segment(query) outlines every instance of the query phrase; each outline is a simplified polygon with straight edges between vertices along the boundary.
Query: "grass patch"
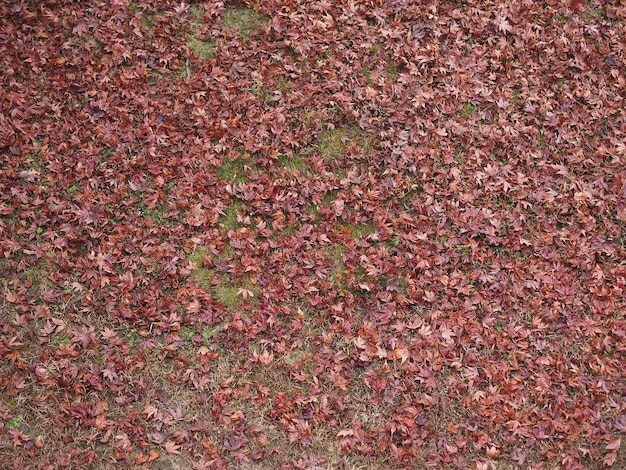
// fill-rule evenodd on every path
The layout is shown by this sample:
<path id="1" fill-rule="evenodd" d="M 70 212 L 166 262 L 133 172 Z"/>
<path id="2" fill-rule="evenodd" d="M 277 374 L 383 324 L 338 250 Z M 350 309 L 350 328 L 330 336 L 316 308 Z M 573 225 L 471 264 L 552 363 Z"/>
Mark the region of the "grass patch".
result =
<path id="1" fill-rule="evenodd" d="M 248 36 L 250 32 L 263 26 L 269 21 L 269 17 L 265 15 L 248 8 L 239 8 L 237 9 L 228 9 L 224 10 L 223 15 L 224 24 L 228 27 L 237 30 L 243 37 Z"/>
<path id="2" fill-rule="evenodd" d="M 238 211 L 242 206 L 242 202 L 236 201 L 225 211 L 224 215 L 220 218 L 218 222 L 223 228 L 226 232 L 231 231 L 236 231 L 240 228 L 240 224 L 237 219 Z"/>
<path id="3" fill-rule="evenodd" d="M 200 267 L 203 265 L 203 261 L 206 256 L 210 256 L 213 254 L 204 246 L 197 246 L 194 251 L 187 256 L 187 260 L 194 263 Z"/>
<path id="4" fill-rule="evenodd" d="M 349 126 L 338 128 L 325 130 L 319 137 L 316 144 L 318 150 L 325 159 L 330 160 L 341 157 L 350 144 L 357 144 L 362 149 L 364 153 L 368 153 L 371 148 L 371 143 L 369 138 L 358 128 Z"/>
<path id="5" fill-rule="evenodd" d="M 249 89 L 250 93 L 251 93 L 258 98 L 265 100 L 270 98 L 272 96 L 268 92 L 264 91 L 264 84 L 262 78 L 257 76 L 253 76 L 252 79 L 254 83 Z"/>
<path id="6" fill-rule="evenodd" d="M 331 129 L 324 131 L 318 140 L 318 147 L 320 152 L 325 159 L 330 159 L 342 156 L 345 149 L 350 138 L 350 133 L 348 129 L 340 128 L 338 129 Z"/>
<path id="7" fill-rule="evenodd" d="M 521 101 L 521 91 L 519 90 L 515 90 L 512 95 L 511 99 L 510 100 L 510 104 L 515 105 L 519 104 Z"/>
<path id="8" fill-rule="evenodd" d="M 193 54 L 197 57 L 204 60 L 208 60 L 214 58 L 214 53 L 215 47 L 212 41 L 203 41 L 194 36 L 189 39 L 187 43 Z"/>
<path id="9" fill-rule="evenodd" d="M 202 289 L 206 291 L 210 291 L 213 284 L 213 279 L 216 271 L 200 267 L 193 271 L 189 279 L 196 282 L 198 286 Z"/>
<path id="10" fill-rule="evenodd" d="M 215 287 L 214 291 L 216 299 L 224 305 L 229 310 L 240 307 L 242 305 L 244 298 L 251 299 L 258 297 L 260 290 L 259 288 L 251 284 L 247 279 L 240 285 L 234 285 L 230 284 L 228 279 L 224 279 L 221 285 Z"/>
<path id="11" fill-rule="evenodd" d="M 28 288 L 28 295 L 38 300 L 42 299 L 46 291 L 52 289 L 54 286 L 48 277 L 48 266 L 46 262 L 40 259 L 36 264 L 25 269 L 22 276 L 22 280 L 25 281 Z"/>
<path id="12" fill-rule="evenodd" d="M 7 423 L 7 427 L 11 430 L 15 430 L 20 428 L 25 424 L 25 420 L 24 416 L 20 414 L 20 415 L 15 416 L 8 420 Z"/>
<path id="13" fill-rule="evenodd" d="M 457 245 L 455 248 L 458 253 L 462 256 L 470 256 L 472 252 L 472 250 L 471 246 L 465 245 Z"/>
<path id="14" fill-rule="evenodd" d="M 280 154 L 278 158 L 279 163 L 281 167 L 291 170 L 303 171 L 305 167 L 305 161 L 303 157 L 298 153 L 294 153 L 290 155 L 284 154 Z"/>
<path id="15" fill-rule="evenodd" d="M 350 232 L 351 238 L 357 238 L 362 239 L 375 232 L 375 228 L 372 224 L 368 223 L 369 224 L 354 224 L 356 225 L 349 224 L 345 226 Z"/>
<path id="16" fill-rule="evenodd" d="M 308 210 L 308 214 L 313 215 L 315 219 L 315 223 L 320 222 L 328 212 L 332 210 L 329 206 L 337 199 L 337 190 L 332 190 L 327 192 L 323 198 L 319 203 L 311 205 Z"/>
<path id="17" fill-rule="evenodd" d="M 204 246 L 197 246 L 194 251 L 187 256 L 188 261 L 196 264 L 197 268 L 193 270 L 189 277 L 189 279 L 197 284 L 202 289 L 212 293 L 217 300 L 230 310 L 241 306 L 244 300 L 252 300 L 258 297 L 261 290 L 246 277 L 239 283 L 234 283 L 229 273 L 219 274 L 217 269 L 209 268 L 205 266 L 205 257 L 210 259 L 209 264 L 215 264 L 226 259 L 231 258 L 234 254 L 233 250 L 228 246 L 217 256 L 212 253 Z M 209 336 L 213 334 L 212 331 Z"/>
<path id="18" fill-rule="evenodd" d="M 216 167 L 216 174 L 219 178 L 232 183 L 245 183 L 249 181 L 246 173 L 252 169 L 253 163 L 248 159 L 242 157 L 238 157 L 229 161 L 225 161 L 220 165 Z"/>
<path id="19" fill-rule="evenodd" d="M 154 23 L 157 17 L 157 13 L 148 13 L 144 12 L 141 16 L 141 26 L 146 29 L 151 29 L 154 25 Z M 130 10 L 130 5 L 129 8 Z"/>
<path id="20" fill-rule="evenodd" d="M 395 80 L 399 74 L 399 70 L 398 66 L 393 64 L 389 64 L 386 68 L 386 72 L 389 77 L 393 80 Z"/>
<path id="21" fill-rule="evenodd" d="M 601 9 L 596 8 L 589 5 L 581 15 L 582 19 L 587 22 L 593 22 L 593 21 L 597 22 L 603 19 L 604 15 Z"/>
<path id="22" fill-rule="evenodd" d="M 214 277 L 215 271 L 204 267 L 204 257 L 212 257 L 212 253 L 204 246 L 198 246 L 194 251 L 187 256 L 188 261 L 193 263 L 198 267 L 191 274 L 189 280 L 196 282 L 199 287 L 207 291 L 211 290 L 213 277 Z"/>
<path id="23" fill-rule="evenodd" d="M 346 278 L 347 274 L 347 267 L 343 259 L 344 245 L 337 244 L 327 248 L 327 254 L 333 265 L 331 276 L 333 284 L 338 288 L 346 290 L 348 289 L 348 283 Z"/>
<path id="24" fill-rule="evenodd" d="M 192 20 L 189 28 L 190 30 L 187 41 L 187 45 L 190 49 L 193 55 L 203 60 L 208 60 L 214 58 L 215 46 L 213 41 L 206 41 L 198 38 L 197 31 L 204 21 L 204 9 L 194 4 L 190 9 Z M 187 63 L 187 66 L 183 65 L 180 73 L 183 78 L 189 78 L 194 74 L 190 67 Z"/>
<path id="25" fill-rule="evenodd" d="M 233 284 L 229 275 L 223 275 L 215 277 L 216 271 L 208 268 L 200 267 L 193 271 L 189 280 L 196 282 L 200 288 L 212 293 L 215 299 L 221 303 L 228 310 L 232 310 L 241 306 L 244 300 L 254 301 L 260 295 L 260 289 L 251 283 L 248 279 L 244 279 L 240 284 Z M 206 342 L 216 332 L 213 330 L 205 330 L 202 335 Z"/>
<path id="26" fill-rule="evenodd" d="M 477 109 L 476 106 L 470 103 L 466 103 L 460 112 L 461 115 L 466 118 L 469 118 L 476 109 Z"/>
<path id="27" fill-rule="evenodd" d="M 189 60 L 186 60 L 181 66 L 180 70 L 178 72 L 178 76 L 184 79 L 188 79 L 192 77 L 194 73 L 194 70 Z"/>

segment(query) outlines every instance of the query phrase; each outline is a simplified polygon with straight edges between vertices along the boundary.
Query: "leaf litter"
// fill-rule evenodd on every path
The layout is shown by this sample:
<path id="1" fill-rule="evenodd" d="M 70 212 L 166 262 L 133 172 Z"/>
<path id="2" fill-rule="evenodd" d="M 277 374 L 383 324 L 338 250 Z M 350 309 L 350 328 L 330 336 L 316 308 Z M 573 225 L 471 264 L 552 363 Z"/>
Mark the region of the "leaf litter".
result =
<path id="1" fill-rule="evenodd" d="M 624 468 L 626 419 L 625 296 L 626 281 L 625 10 L 619 2 L 369 1 L 340 3 L 287 1 L 182 3 L 152 0 L 144 2 L 4 2 L 0 7 L 1 82 L 0 111 L 0 461 L 8 468 L 477 468 Z"/>

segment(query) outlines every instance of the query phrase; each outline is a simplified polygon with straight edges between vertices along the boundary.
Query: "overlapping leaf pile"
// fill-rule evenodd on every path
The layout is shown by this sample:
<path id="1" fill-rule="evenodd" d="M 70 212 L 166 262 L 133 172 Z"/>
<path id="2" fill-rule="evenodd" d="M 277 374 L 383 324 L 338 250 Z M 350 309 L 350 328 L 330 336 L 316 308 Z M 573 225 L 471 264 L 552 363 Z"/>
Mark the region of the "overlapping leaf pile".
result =
<path id="1" fill-rule="evenodd" d="M 118 2 L 3 2 L 0 6 L 0 195 L 1 303 L 0 456 L 4 468 L 417 468 L 593 468 L 626 466 L 623 438 L 626 430 L 626 262 L 626 65 L 624 8 L 610 2 L 591 2 L 575 15 L 563 2 L 429 1 L 288 2 Z"/>

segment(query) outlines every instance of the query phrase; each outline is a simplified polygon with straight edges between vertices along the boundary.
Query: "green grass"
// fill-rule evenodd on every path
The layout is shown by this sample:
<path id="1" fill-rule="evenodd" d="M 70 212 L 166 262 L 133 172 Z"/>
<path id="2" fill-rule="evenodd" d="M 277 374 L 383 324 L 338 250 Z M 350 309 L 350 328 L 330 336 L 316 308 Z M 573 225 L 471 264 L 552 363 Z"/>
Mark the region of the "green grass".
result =
<path id="1" fill-rule="evenodd" d="M 513 105 L 515 105 L 521 102 L 521 91 L 519 90 L 515 90 L 511 98 L 510 103 Z"/>
<path id="2" fill-rule="evenodd" d="M 470 103 L 466 103 L 463 107 L 460 113 L 463 117 L 469 118 L 476 109 L 476 108 L 477 107 Z"/>
<path id="3" fill-rule="evenodd" d="M 330 160 L 343 156 L 345 150 L 350 144 L 355 143 L 362 149 L 365 154 L 369 152 L 371 148 L 371 138 L 362 132 L 360 128 L 352 126 L 345 126 L 340 128 L 326 129 L 318 138 L 316 144 L 318 150 L 325 159 Z"/>
<path id="4" fill-rule="evenodd" d="M 197 246 L 194 251 L 187 256 L 187 261 L 195 263 L 198 267 L 202 267 L 204 256 L 210 256 L 211 252 L 207 248 L 203 246 Z"/>
<path id="5" fill-rule="evenodd" d="M 205 328 L 204 328 L 201 334 L 202 339 L 204 340 L 205 344 L 209 344 L 210 340 L 215 333 L 221 329 L 218 327 L 207 327 Z"/>
<path id="6" fill-rule="evenodd" d="M 157 17 L 157 13 L 148 13 L 144 12 L 141 16 L 141 26 L 147 29 L 151 29 L 154 25 L 154 23 Z M 129 4 L 129 10 L 131 9 Z"/>
<path id="7" fill-rule="evenodd" d="M 258 98 L 265 100 L 269 99 L 272 95 L 270 93 L 264 90 L 264 84 L 262 78 L 256 76 L 251 78 L 254 83 L 249 89 L 250 93 L 251 93 Z"/>
<path id="8" fill-rule="evenodd" d="M 212 59 L 214 56 L 215 47 L 212 41 L 203 41 L 198 39 L 197 37 L 193 36 L 188 40 L 187 44 L 195 56 L 201 59 L 206 60 Z"/>
<path id="9" fill-rule="evenodd" d="M 191 280 L 197 283 L 198 287 L 204 290 L 209 291 L 211 290 L 213 284 L 212 281 L 216 271 L 200 267 L 191 273 L 190 280 Z"/>
<path id="10" fill-rule="evenodd" d="M 236 9 L 228 9 L 224 10 L 223 15 L 224 24 L 228 27 L 237 30 L 243 36 L 247 36 L 250 32 L 263 26 L 269 21 L 269 17 L 248 8 L 240 8 Z"/>
<path id="11" fill-rule="evenodd" d="M 393 235 L 391 239 L 386 242 L 387 247 L 390 248 L 397 247 L 400 243 L 400 242 L 396 235 Z"/>
<path id="12" fill-rule="evenodd" d="M 225 161 L 215 169 L 218 177 L 232 183 L 244 183 L 249 180 L 245 172 L 253 168 L 253 163 L 248 159 L 242 157 L 238 157 L 229 161 Z"/>
<path id="13" fill-rule="evenodd" d="M 337 199 L 337 191 L 333 190 L 327 192 L 321 202 L 317 204 L 310 206 L 307 212 L 315 217 L 316 224 L 322 220 L 322 215 L 320 212 L 320 208 L 329 206 L 331 203 Z"/>
<path id="14" fill-rule="evenodd" d="M 212 285 L 212 280 L 216 271 L 204 267 L 204 257 L 213 255 L 205 246 L 198 246 L 194 251 L 187 256 L 188 261 L 193 263 L 198 267 L 190 274 L 190 280 L 196 282 L 200 288 L 209 291 Z"/>
<path id="15" fill-rule="evenodd" d="M 47 264 L 43 261 L 38 261 L 35 266 L 31 266 L 25 269 L 24 273 L 24 277 L 28 280 L 32 281 L 33 284 L 43 282 L 47 279 Z"/>
<path id="16" fill-rule="evenodd" d="M 244 300 L 243 291 L 248 291 L 252 293 L 251 297 L 248 300 L 253 299 L 258 297 L 260 290 L 258 287 L 252 285 L 248 280 L 246 280 L 240 285 L 235 285 L 224 283 L 215 287 L 214 291 L 216 299 L 224 305 L 229 310 L 240 307 Z"/>
<path id="17" fill-rule="evenodd" d="M 371 71 L 369 67 L 365 66 L 361 68 L 361 74 L 365 77 L 368 84 L 371 83 Z"/>
<path id="18" fill-rule="evenodd" d="M 248 291 L 248 301 L 254 301 L 260 293 L 260 289 L 252 284 L 247 278 L 240 284 L 233 284 L 229 275 L 222 275 L 215 279 L 215 270 L 208 269 L 200 267 L 191 273 L 190 280 L 196 282 L 200 288 L 212 293 L 217 301 L 223 304 L 226 309 L 230 310 L 240 307 L 244 300 L 244 291 Z"/>
<path id="19" fill-rule="evenodd" d="M 292 155 L 280 154 L 278 158 L 280 166 L 292 170 L 297 170 L 302 171 L 305 167 L 305 161 L 303 157 L 298 153 L 293 153 Z"/>
<path id="20" fill-rule="evenodd" d="M 334 284 L 338 287 L 345 289 L 347 289 L 347 285 L 346 272 L 347 268 L 343 260 L 344 246 L 339 244 L 336 244 L 331 247 L 327 248 L 327 253 L 329 258 L 333 263 L 333 267 L 331 275 Z"/>
<path id="21" fill-rule="evenodd" d="M 346 147 L 347 140 L 349 137 L 349 131 L 346 129 L 340 128 L 338 129 L 331 129 L 324 131 L 318 140 L 318 147 L 320 152 L 325 159 L 330 159 L 338 157 L 342 155 Z"/>
<path id="22" fill-rule="evenodd" d="M 583 13 L 582 12 L 581 18 L 587 22 L 598 21 L 602 20 L 604 15 L 601 9 L 596 8 L 591 6 L 587 7 Z"/>
<path id="23" fill-rule="evenodd" d="M 194 56 L 195 56 L 203 60 L 208 60 L 214 58 L 215 48 L 213 41 L 206 41 L 200 40 L 197 36 L 197 31 L 204 21 L 204 9 L 195 5 L 190 8 L 192 19 L 189 28 L 190 31 L 188 35 L 187 44 Z M 190 66 L 184 64 L 181 69 L 180 73 L 183 78 L 189 78 L 194 74 Z"/>
<path id="24" fill-rule="evenodd" d="M 10 430 L 14 430 L 18 429 L 24 425 L 25 421 L 24 416 L 20 414 L 20 415 L 15 416 L 8 420 L 7 425 L 7 426 Z"/>
<path id="25" fill-rule="evenodd" d="M 371 224 L 350 224 L 346 225 L 350 232 L 351 237 L 356 238 L 364 238 L 373 233 L 375 233 L 375 227 Z"/>
<path id="26" fill-rule="evenodd" d="M 236 231 L 240 228 L 240 224 L 237 220 L 237 215 L 239 210 L 242 206 L 242 202 L 236 201 L 227 209 L 224 214 L 219 220 L 219 224 L 225 232 L 232 231 Z"/>
<path id="27" fill-rule="evenodd" d="M 260 290 L 257 286 L 253 285 L 247 277 L 240 283 L 233 283 L 230 274 L 221 274 L 216 276 L 217 270 L 204 267 L 204 258 L 209 257 L 215 262 L 233 257 L 234 253 L 230 246 L 225 247 L 223 251 L 217 256 L 213 254 L 204 246 L 197 246 L 194 251 L 187 256 L 187 260 L 196 264 L 197 268 L 193 270 L 189 278 L 191 281 L 196 282 L 199 287 L 213 294 L 215 298 L 229 310 L 239 307 L 243 302 L 245 296 L 248 296 L 248 300 L 252 301 L 259 296 Z"/>
<path id="28" fill-rule="evenodd" d="M 188 79 L 194 76 L 194 70 L 189 60 L 186 60 L 181 66 L 180 70 L 178 72 L 178 76 L 184 79 Z"/>
<path id="29" fill-rule="evenodd" d="M 191 15 L 192 15 L 194 19 L 194 23 L 202 23 L 204 18 L 205 10 L 200 6 L 193 4 L 195 5 L 191 5 L 190 9 Z"/>
<path id="30" fill-rule="evenodd" d="M 460 255 L 465 256 L 470 256 L 472 252 L 472 250 L 470 246 L 466 245 L 457 245 L 456 248 L 457 251 Z"/>
<path id="31" fill-rule="evenodd" d="M 386 72 L 387 74 L 390 78 L 395 80 L 399 74 L 399 67 L 393 64 L 388 64 L 386 68 Z"/>

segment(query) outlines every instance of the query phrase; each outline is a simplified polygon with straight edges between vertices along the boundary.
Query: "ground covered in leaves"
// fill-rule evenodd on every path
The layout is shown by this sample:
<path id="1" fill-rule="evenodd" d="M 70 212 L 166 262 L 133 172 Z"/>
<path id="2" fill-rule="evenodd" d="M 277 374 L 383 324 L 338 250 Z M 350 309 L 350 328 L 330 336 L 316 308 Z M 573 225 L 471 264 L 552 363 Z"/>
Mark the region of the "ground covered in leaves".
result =
<path id="1" fill-rule="evenodd" d="M 92 0 L 0 3 L 0 465 L 4 468 L 86 468 L 210 469 L 231 468 L 368 469 L 382 468 L 501 469 L 626 468 L 626 229 L 626 11 L 615 2 L 590 1 L 574 11 L 563 1 L 532 2 L 408 0 L 196 2 Z"/>

